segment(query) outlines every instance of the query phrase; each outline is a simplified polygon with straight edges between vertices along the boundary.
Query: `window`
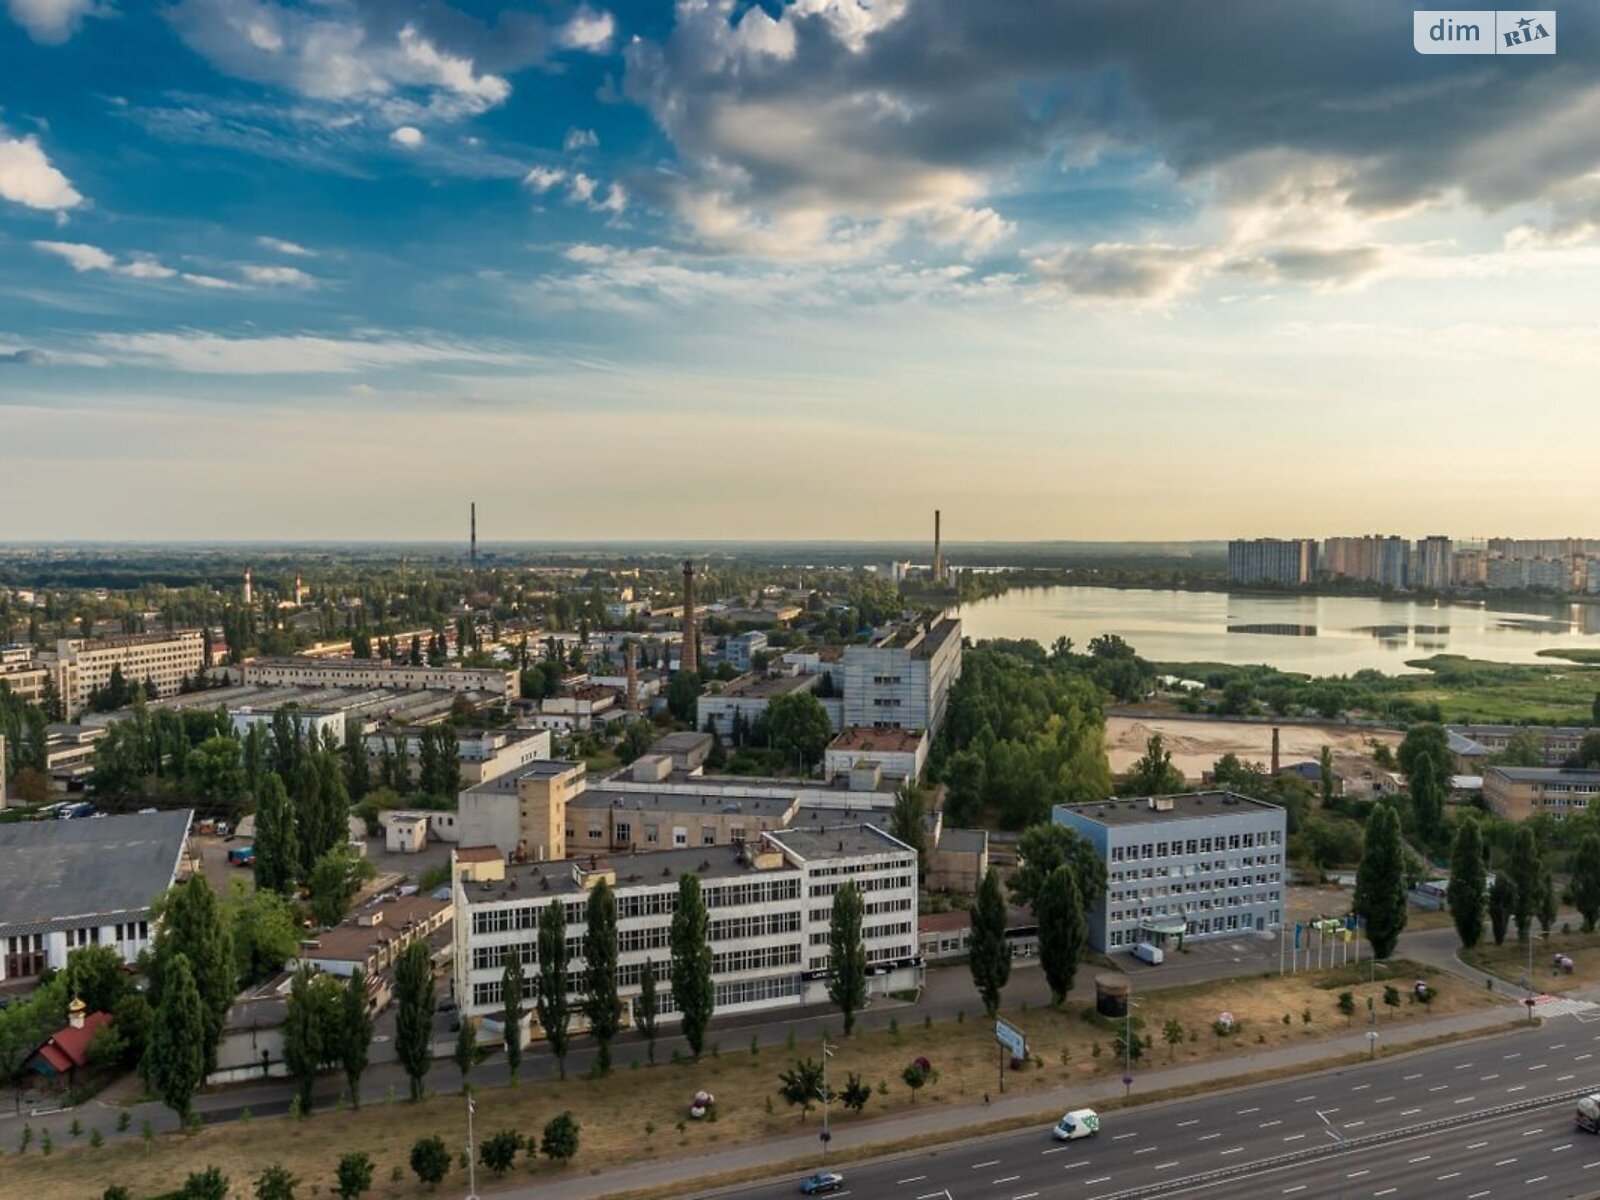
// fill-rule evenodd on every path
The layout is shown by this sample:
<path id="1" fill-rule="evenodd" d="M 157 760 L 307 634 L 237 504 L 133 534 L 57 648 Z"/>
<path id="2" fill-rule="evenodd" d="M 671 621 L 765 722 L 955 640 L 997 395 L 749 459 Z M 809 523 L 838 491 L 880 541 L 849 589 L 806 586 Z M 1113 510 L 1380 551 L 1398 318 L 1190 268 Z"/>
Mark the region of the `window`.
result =
<path id="1" fill-rule="evenodd" d="M 674 847 L 683 848 L 687 846 L 688 842 L 688 832 L 686 827 L 674 826 L 672 833 Z"/>
<path id="2" fill-rule="evenodd" d="M 630 844 L 632 840 L 631 829 L 631 823 L 624 821 L 617 821 L 615 828 L 616 832 L 615 837 L 616 842 L 620 844 Z"/>
<path id="3" fill-rule="evenodd" d="M 701 826 L 701 837 L 703 846 L 712 846 L 716 845 L 715 826 Z"/>
<path id="4" fill-rule="evenodd" d="M 657 844 L 659 841 L 659 825 L 651 823 L 645 823 L 644 828 L 645 840 L 647 844 Z"/>

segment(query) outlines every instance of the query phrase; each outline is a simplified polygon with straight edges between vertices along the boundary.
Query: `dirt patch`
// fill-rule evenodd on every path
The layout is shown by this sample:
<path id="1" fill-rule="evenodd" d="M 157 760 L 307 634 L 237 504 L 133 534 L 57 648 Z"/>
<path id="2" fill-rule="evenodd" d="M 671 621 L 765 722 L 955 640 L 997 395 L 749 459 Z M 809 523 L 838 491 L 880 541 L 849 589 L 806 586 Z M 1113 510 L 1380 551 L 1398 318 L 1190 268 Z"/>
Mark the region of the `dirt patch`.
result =
<path id="1" fill-rule="evenodd" d="M 1149 737 L 1159 734 L 1175 765 L 1190 780 L 1197 780 L 1222 756 L 1231 752 L 1244 761 L 1270 765 L 1272 726 L 1262 723 L 1113 715 L 1106 719 L 1106 740 L 1111 769 L 1117 775 L 1128 770 L 1144 753 Z M 1340 725 L 1321 726 L 1285 724 L 1280 729 L 1280 764 L 1318 760 L 1323 745 L 1332 748 L 1336 773 L 1349 778 L 1359 778 L 1362 771 L 1374 769 L 1368 742 L 1373 738 L 1398 748 L 1401 734 L 1353 728 Z"/>
<path id="2" fill-rule="evenodd" d="M 1600 931 L 1590 934 L 1580 932 L 1562 933 L 1558 931 L 1546 938 L 1534 937 L 1532 947 L 1532 985 L 1537 991 L 1550 994 L 1563 994 L 1600 984 Z M 1521 987 L 1528 974 L 1529 945 L 1516 940 L 1514 923 L 1506 941 L 1501 947 L 1487 941 L 1470 950 L 1459 951 L 1462 961 Z M 1557 968 L 1553 960 L 1557 953 L 1570 958 L 1574 966 L 1571 974 Z"/>

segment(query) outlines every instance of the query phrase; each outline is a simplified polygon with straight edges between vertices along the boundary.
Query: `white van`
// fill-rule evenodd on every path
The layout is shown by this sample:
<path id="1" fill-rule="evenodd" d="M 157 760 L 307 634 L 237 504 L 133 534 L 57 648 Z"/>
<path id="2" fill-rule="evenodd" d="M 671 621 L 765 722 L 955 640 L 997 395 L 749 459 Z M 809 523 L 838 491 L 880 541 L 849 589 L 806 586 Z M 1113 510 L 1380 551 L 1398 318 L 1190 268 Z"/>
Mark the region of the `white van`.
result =
<path id="1" fill-rule="evenodd" d="M 1053 1128 L 1053 1137 L 1058 1141 L 1066 1141 L 1098 1136 L 1100 1124 L 1097 1113 L 1091 1109 L 1085 1108 L 1066 1112 Z"/>
<path id="2" fill-rule="evenodd" d="M 1164 960 L 1164 953 L 1162 949 L 1150 943 L 1141 942 L 1135 945 L 1132 952 L 1135 957 L 1151 965 L 1161 965 Z"/>

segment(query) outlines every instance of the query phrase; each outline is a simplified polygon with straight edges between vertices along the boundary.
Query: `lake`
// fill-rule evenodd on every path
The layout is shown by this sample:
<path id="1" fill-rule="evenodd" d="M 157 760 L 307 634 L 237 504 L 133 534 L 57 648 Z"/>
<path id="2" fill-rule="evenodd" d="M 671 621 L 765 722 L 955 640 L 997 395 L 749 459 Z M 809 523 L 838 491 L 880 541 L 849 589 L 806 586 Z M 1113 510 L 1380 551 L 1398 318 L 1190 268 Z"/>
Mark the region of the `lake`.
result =
<path id="1" fill-rule="evenodd" d="M 959 608 L 964 634 L 973 639 L 1027 637 L 1047 647 L 1058 637 L 1069 637 L 1080 652 L 1096 634 L 1117 633 L 1148 660 L 1163 662 L 1211 662 L 1241 665 L 1261 664 L 1314 675 L 1344 675 L 1370 667 L 1393 675 L 1410 672 L 1405 662 L 1444 653 L 1497 662 L 1559 665 L 1561 661 L 1537 656 L 1540 649 L 1600 648 L 1600 606 L 1558 603 L 1461 602 L 1450 604 L 1350 596 L 1277 596 L 1235 593 L 1119 589 L 1088 587 L 1024 588 Z"/>

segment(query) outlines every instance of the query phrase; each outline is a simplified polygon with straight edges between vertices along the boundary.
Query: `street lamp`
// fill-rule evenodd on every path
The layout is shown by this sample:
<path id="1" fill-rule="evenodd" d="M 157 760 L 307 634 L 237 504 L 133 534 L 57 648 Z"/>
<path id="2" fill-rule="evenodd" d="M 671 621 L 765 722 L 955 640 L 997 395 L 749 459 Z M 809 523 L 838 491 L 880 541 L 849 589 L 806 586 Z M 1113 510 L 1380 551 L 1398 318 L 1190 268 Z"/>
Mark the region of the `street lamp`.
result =
<path id="1" fill-rule="evenodd" d="M 1139 1005 L 1130 996 L 1125 1016 L 1124 1048 L 1125 1052 L 1125 1070 L 1123 1081 L 1125 1088 L 1125 1099 L 1131 1092 L 1131 1085 L 1133 1081 L 1131 1073 L 1131 1061 L 1132 1039 L 1131 1021 L 1132 1011 Z"/>
<path id="2" fill-rule="evenodd" d="M 1337 1142 L 1340 1148 L 1339 1161 L 1339 1194 L 1340 1200 L 1344 1200 L 1347 1162 L 1346 1156 L 1347 1144 L 1346 1139 L 1342 1131 L 1333 1125 L 1322 1111 L 1318 1110 L 1316 1114 L 1326 1127 L 1327 1134 Z"/>
<path id="3" fill-rule="evenodd" d="M 822 1039 L 822 1092 L 821 1101 L 823 1110 L 822 1129 L 819 1138 L 821 1145 L 821 1160 L 824 1167 L 826 1163 L 826 1151 L 831 1138 L 831 1133 L 828 1127 L 829 1123 L 830 1095 L 827 1082 L 827 1065 L 832 1053 L 827 1043 L 825 1032 Z"/>
<path id="4" fill-rule="evenodd" d="M 469 1087 L 466 1094 L 467 1108 L 467 1150 L 469 1177 L 469 1189 L 466 1200 L 478 1200 L 475 1183 L 475 1158 L 473 1142 L 473 1118 L 475 1110 L 475 1099 Z"/>

